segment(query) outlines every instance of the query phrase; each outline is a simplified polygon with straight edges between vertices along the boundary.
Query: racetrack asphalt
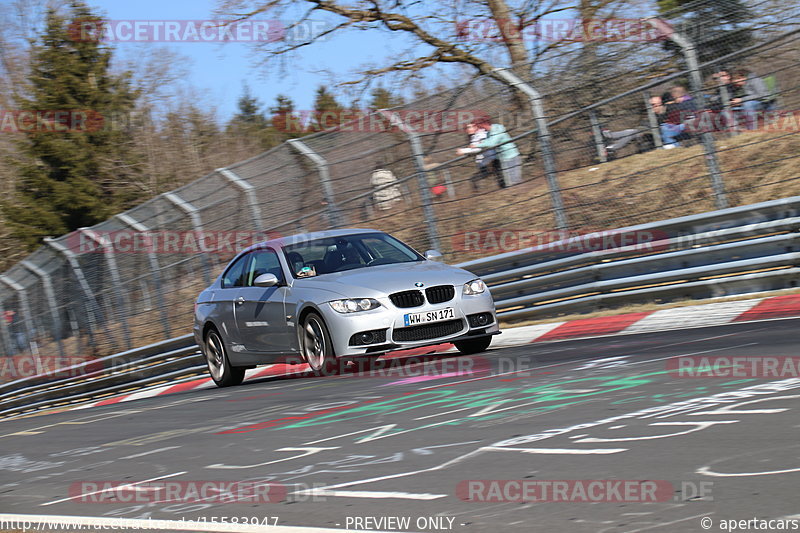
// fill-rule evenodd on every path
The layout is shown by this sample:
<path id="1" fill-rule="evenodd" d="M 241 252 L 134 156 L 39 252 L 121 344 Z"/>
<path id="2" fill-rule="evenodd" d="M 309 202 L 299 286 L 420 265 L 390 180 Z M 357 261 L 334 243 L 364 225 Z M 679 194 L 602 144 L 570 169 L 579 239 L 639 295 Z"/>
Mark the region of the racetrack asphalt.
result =
<path id="1" fill-rule="evenodd" d="M 347 530 L 495 532 L 516 531 L 720 531 L 726 520 L 798 519 L 800 377 L 787 365 L 780 374 L 740 377 L 718 367 L 717 375 L 690 369 L 690 377 L 677 374 L 676 361 L 745 357 L 747 361 L 797 355 L 799 318 L 663 332 L 539 343 L 499 349 L 468 357 L 450 353 L 402 360 L 382 372 L 355 372 L 329 377 L 269 378 L 226 389 L 203 390 L 0 423 L 0 513 L 153 519 L 273 523 Z M 254 497 L 195 492 L 198 487 L 231 487 L 225 481 L 270 489 Z M 621 480 L 630 493 L 619 496 L 606 480 Z M 167 493 L 165 482 L 179 482 Z M 710 520 L 711 529 L 702 528 L 702 519 Z M 490 480 L 517 480 L 525 485 Z M 524 498 L 516 487 L 527 487 Z"/>

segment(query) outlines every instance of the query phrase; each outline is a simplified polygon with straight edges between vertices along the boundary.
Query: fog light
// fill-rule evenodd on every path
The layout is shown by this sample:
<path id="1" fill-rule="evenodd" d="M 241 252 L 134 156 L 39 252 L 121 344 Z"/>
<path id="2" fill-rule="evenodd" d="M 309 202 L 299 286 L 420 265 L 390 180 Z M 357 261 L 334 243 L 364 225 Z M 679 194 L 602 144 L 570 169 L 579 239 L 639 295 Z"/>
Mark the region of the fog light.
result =
<path id="1" fill-rule="evenodd" d="M 494 319 L 493 314 L 489 312 L 484 312 L 471 315 L 467 317 L 471 328 L 477 328 L 484 327 L 493 323 Z"/>
<path id="2" fill-rule="evenodd" d="M 354 333 L 350 338 L 349 343 L 350 346 L 360 346 L 380 344 L 386 342 L 386 332 L 385 328 L 380 330 L 373 330 Z"/>

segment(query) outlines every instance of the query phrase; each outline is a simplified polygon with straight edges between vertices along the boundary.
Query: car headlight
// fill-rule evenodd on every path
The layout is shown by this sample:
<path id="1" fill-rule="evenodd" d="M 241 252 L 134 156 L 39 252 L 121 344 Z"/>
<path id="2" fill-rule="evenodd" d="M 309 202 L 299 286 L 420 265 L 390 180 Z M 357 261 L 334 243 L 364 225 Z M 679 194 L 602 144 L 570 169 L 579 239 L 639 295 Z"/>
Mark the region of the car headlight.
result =
<path id="1" fill-rule="evenodd" d="M 464 284 L 463 289 L 463 295 L 474 295 L 483 293 L 486 289 L 486 285 L 483 281 L 479 279 L 475 279 Z"/>
<path id="2" fill-rule="evenodd" d="M 359 299 L 346 299 L 330 301 L 329 304 L 334 310 L 340 313 L 351 313 L 370 310 L 378 307 L 381 305 L 377 300 L 370 298 L 363 298 Z"/>

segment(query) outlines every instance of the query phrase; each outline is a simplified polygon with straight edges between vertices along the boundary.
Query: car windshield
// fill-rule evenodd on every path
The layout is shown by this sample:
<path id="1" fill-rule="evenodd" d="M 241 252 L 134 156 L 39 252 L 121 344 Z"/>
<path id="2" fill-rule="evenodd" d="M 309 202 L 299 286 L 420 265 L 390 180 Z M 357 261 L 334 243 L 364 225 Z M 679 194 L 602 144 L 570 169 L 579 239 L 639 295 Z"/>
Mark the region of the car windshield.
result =
<path id="1" fill-rule="evenodd" d="M 296 278 L 311 277 L 335 272 L 381 265 L 422 261 L 426 259 L 398 240 L 384 233 L 362 233 L 313 240 L 282 247 L 292 275 Z"/>

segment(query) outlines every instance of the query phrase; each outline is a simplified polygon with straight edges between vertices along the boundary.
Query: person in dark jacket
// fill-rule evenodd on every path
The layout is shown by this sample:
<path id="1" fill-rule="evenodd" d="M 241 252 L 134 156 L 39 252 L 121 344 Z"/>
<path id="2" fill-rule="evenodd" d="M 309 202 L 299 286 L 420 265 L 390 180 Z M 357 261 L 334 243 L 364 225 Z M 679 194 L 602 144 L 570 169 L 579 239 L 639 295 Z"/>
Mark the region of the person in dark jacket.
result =
<path id="1" fill-rule="evenodd" d="M 735 88 L 741 90 L 741 94 L 730 100 L 734 110 L 744 112 L 747 124 L 747 128 L 751 130 L 757 128 L 757 122 L 756 117 L 758 112 L 771 111 L 774 104 L 771 101 L 771 93 L 763 79 L 757 76 L 748 69 L 737 69 L 732 76 L 732 83 Z"/>
<path id="2" fill-rule="evenodd" d="M 726 99 L 723 95 L 723 91 L 727 93 L 727 101 L 729 105 L 731 100 L 741 95 L 741 90 L 732 83 L 730 71 L 725 67 L 721 67 L 711 75 L 711 85 L 716 87 L 716 93 L 710 96 L 708 108 L 712 111 L 717 112 L 722 111 L 725 107 Z"/>
<path id="3" fill-rule="evenodd" d="M 660 130 L 665 149 L 674 148 L 680 146 L 680 142 L 679 137 L 685 132 L 687 121 L 693 120 L 697 111 L 697 107 L 693 98 L 682 85 L 674 85 L 662 98 L 664 101 L 662 109 L 654 109 L 657 115 L 661 114 L 663 118 L 659 118 Z"/>

